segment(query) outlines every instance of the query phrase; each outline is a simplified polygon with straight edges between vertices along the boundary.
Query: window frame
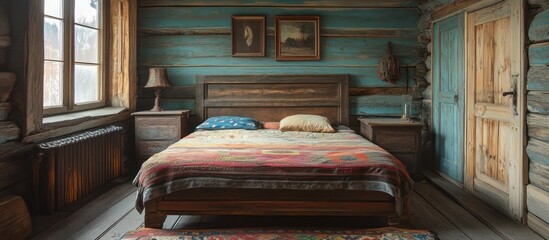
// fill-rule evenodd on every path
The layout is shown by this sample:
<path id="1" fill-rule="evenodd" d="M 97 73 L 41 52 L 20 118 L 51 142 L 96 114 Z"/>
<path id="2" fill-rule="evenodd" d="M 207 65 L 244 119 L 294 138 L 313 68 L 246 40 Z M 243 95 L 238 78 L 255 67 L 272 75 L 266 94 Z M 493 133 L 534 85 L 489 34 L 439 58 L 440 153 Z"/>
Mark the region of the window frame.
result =
<path id="1" fill-rule="evenodd" d="M 44 117 L 94 109 L 105 107 L 107 101 L 108 73 L 109 57 L 108 45 L 110 28 L 109 27 L 108 0 L 98 0 L 99 11 L 98 28 L 99 39 L 98 48 L 99 84 L 99 101 L 81 104 L 75 104 L 75 91 L 74 87 L 75 83 L 74 71 L 76 62 L 75 59 L 75 26 L 79 26 L 88 28 L 95 29 L 75 22 L 75 0 L 63 0 L 63 25 L 63 62 L 63 81 L 63 90 L 62 106 L 45 107 L 42 103 L 43 113 Z M 43 18 L 52 17 L 47 15 L 43 12 Z M 45 55 L 42 60 L 43 64 L 46 60 Z"/>

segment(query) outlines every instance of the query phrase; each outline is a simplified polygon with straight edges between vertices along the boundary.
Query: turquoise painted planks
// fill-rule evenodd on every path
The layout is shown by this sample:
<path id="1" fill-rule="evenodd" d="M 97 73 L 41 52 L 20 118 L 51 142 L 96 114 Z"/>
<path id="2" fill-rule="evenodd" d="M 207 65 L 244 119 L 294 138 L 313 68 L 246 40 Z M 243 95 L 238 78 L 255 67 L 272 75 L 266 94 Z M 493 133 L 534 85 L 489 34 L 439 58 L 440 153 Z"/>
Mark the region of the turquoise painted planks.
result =
<path id="1" fill-rule="evenodd" d="M 545 42 L 547 43 L 532 44 L 529 48 L 529 60 L 530 66 L 549 66 L 549 42 Z"/>
<path id="2" fill-rule="evenodd" d="M 417 64 L 416 50 L 417 40 L 404 38 L 321 38 L 321 61 L 274 61 L 274 41 L 267 39 L 266 57 L 258 58 L 236 58 L 231 56 L 231 37 L 224 35 L 179 35 L 177 36 L 142 36 L 139 42 L 138 61 L 139 65 L 186 66 L 251 66 L 255 67 L 266 66 L 290 66 L 343 67 L 356 66 L 354 67 L 377 66 L 380 58 L 384 55 L 387 41 L 391 41 L 393 45 L 393 53 L 403 65 Z"/>
<path id="3" fill-rule="evenodd" d="M 530 41 L 535 42 L 549 41 L 549 9 L 546 10 L 536 15 L 530 26 L 528 33 Z"/>
<path id="4" fill-rule="evenodd" d="M 195 83 L 195 75 L 228 75 L 251 74 L 309 74 L 313 73 L 318 74 L 349 74 L 350 78 L 349 87 L 406 87 L 406 79 L 408 79 L 408 85 L 411 91 L 414 84 L 415 70 L 414 66 L 409 68 L 409 77 L 406 76 L 406 68 L 401 67 L 401 78 L 394 85 L 381 80 L 377 76 L 377 67 L 340 67 L 336 68 L 316 67 L 241 67 L 238 66 L 234 67 L 167 67 L 170 84 L 177 86 L 193 86 Z M 139 86 L 145 86 L 148 76 L 148 66 L 142 66 L 138 68 Z"/>
<path id="5" fill-rule="evenodd" d="M 252 8 L 238 7 L 155 7 L 151 8 L 139 8 L 138 13 L 139 17 L 138 28 L 142 29 L 153 28 L 211 28 L 230 27 L 232 15 L 264 15 L 267 17 L 266 22 L 267 27 L 274 27 L 274 16 L 281 15 L 316 15 L 320 16 L 321 28 L 350 28 L 363 29 L 367 28 L 380 29 L 389 29 L 416 28 L 416 24 L 418 17 L 418 11 L 414 8 L 399 8 L 395 9 L 387 8 L 374 8 L 366 9 L 344 8 L 306 8 L 256 7 Z"/>
<path id="6" fill-rule="evenodd" d="M 296 6 L 299 7 L 353 7 L 357 8 L 364 7 L 417 7 L 418 5 L 416 0 L 385 0 L 381 1 L 377 0 L 325 0 L 321 1 L 315 0 L 279 0 L 275 1 L 263 0 L 219 0 L 197 1 L 185 0 L 187 1 L 175 0 L 138 0 L 138 7 L 163 6 L 238 6 L 242 7 L 246 6 L 255 7 L 261 6 L 280 7 Z"/>
<path id="7" fill-rule="evenodd" d="M 549 66 L 533 66 L 528 70 L 527 79 L 527 89 L 530 90 L 549 91 Z"/>
<path id="8" fill-rule="evenodd" d="M 161 108 L 164 110 L 179 110 L 184 109 L 191 110 L 191 114 L 195 114 L 195 100 L 193 99 L 167 99 L 161 98 L 160 103 Z M 137 104 L 138 108 L 137 111 L 141 111 L 150 110 L 154 105 L 154 98 L 138 98 Z"/>
<path id="9" fill-rule="evenodd" d="M 530 160 L 531 161 L 548 166 L 549 166 L 549 158 L 547 153 L 547 149 L 549 149 L 549 143 L 535 139 L 530 139 L 530 140 L 526 149 L 527 154 Z"/>
<path id="10" fill-rule="evenodd" d="M 418 60 L 416 53 L 416 25 L 418 14 L 415 7 L 406 4 L 416 1 L 404 0 L 376 1 L 370 0 L 324 1 L 320 2 L 314 1 L 288 0 L 279 1 L 263 0 L 232 0 L 225 2 L 174 1 L 170 0 L 151 1 L 141 0 L 138 17 L 139 38 L 138 43 L 138 68 L 139 86 L 143 86 L 147 79 L 147 68 L 152 67 L 167 67 L 171 84 L 180 87 L 167 92 L 161 104 L 167 109 L 187 108 L 194 110 L 194 103 L 192 99 L 179 98 L 179 93 L 188 92 L 195 85 L 195 75 L 260 74 L 349 74 L 351 88 L 380 87 L 387 88 L 396 87 L 401 88 L 409 86 L 411 91 L 415 81 L 415 66 Z M 321 61 L 275 61 L 274 56 L 274 40 L 273 31 L 275 15 L 317 15 L 321 17 Z M 231 54 L 230 20 L 232 15 L 266 15 L 268 29 L 266 57 L 260 58 L 234 58 Z M 356 115 L 401 116 L 401 97 L 394 95 L 370 95 L 366 96 L 351 97 L 350 111 Z M 401 79 L 394 85 L 379 80 L 376 73 L 379 60 L 385 53 L 385 48 L 388 41 L 393 42 L 394 52 L 401 64 Z M 140 109 L 148 109 L 152 104 L 152 95 L 148 92 L 142 91 L 139 96 L 138 105 Z M 420 106 L 418 102 L 414 107 L 417 116 Z M 369 9 L 363 6 L 377 6 Z"/>
<path id="11" fill-rule="evenodd" d="M 350 97 L 349 100 L 350 115 L 360 115 L 383 116 L 402 116 L 403 112 L 402 101 L 402 96 L 396 95 L 375 95 L 371 96 L 366 96 Z M 414 101 L 412 108 L 412 115 L 416 117 L 419 113 L 421 105 L 421 101 Z"/>

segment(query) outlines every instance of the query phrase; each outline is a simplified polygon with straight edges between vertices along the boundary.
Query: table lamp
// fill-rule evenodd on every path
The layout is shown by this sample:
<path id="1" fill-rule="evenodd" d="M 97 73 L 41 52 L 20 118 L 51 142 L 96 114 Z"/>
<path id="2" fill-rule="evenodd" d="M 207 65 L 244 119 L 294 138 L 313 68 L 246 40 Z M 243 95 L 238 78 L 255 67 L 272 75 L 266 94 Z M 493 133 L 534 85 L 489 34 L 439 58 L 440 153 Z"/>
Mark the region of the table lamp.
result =
<path id="1" fill-rule="evenodd" d="M 146 88 L 155 88 L 155 104 L 153 108 L 149 111 L 157 112 L 162 111 L 159 105 L 161 89 L 170 87 L 170 83 L 168 81 L 167 74 L 167 70 L 164 68 L 150 68 L 149 71 L 149 78 L 147 84 L 143 87 Z"/>

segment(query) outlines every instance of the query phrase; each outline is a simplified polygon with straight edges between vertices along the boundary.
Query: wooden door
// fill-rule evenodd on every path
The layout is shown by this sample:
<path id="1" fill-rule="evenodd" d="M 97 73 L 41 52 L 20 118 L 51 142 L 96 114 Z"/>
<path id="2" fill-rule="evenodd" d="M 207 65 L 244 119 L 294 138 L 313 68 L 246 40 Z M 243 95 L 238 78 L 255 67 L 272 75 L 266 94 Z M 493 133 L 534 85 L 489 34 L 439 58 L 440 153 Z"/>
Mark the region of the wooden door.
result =
<path id="1" fill-rule="evenodd" d="M 522 175 L 524 161 L 523 154 L 523 100 L 524 90 L 522 76 L 522 52 L 523 48 L 521 37 L 525 34 L 521 30 L 522 5 L 520 0 L 508 0 L 499 4 L 468 14 L 467 19 L 467 119 L 467 165 L 465 187 L 476 195 L 517 219 L 522 216 L 523 207 L 522 198 L 524 189 Z"/>
<path id="2" fill-rule="evenodd" d="M 433 130 L 435 137 L 435 166 L 440 172 L 456 181 L 460 183 L 463 181 L 463 163 L 464 107 L 464 93 L 465 89 L 464 78 L 465 73 L 464 66 L 464 15 L 462 14 L 434 23 L 433 76 Z"/>

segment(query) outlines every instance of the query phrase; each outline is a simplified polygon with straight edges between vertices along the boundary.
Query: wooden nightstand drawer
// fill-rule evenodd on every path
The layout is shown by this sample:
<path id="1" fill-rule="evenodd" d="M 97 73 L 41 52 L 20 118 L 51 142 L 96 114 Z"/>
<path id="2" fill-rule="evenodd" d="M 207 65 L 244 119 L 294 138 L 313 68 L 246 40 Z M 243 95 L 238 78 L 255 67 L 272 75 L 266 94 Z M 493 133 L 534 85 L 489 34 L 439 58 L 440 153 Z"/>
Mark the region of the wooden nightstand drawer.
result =
<path id="1" fill-rule="evenodd" d="M 181 126 L 181 117 L 136 117 L 136 135 L 139 139 L 156 140 L 172 140 L 180 138 Z"/>
<path id="2" fill-rule="evenodd" d="M 135 155 L 139 165 L 151 156 L 165 149 L 170 145 L 178 141 L 188 134 L 187 123 L 190 111 L 188 110 L 176 110 L 174 111 L 166 111 L 154 112 L 148 111 L 136 112 L 132 114 L 135 118 Z"/>
<path id="3" fill-rule="evenodd" d="M 137 146 L 139 150 L 139 157 L 147 157 L 147 158 L 161 151 L 166 149 L 167 147 L 176 142 L 177 141 L 139 141 Z"/>
<path id="4" fill-rule="evenodd" d="M 400 132 L 394 131 L 381 131 L 376 134 L 375 139 L 375 143 L 390 152 L 412 152 L 416 151 L 417 145 L 418 144 L 417 139 L 417 134 L 413 133 Z"/>

